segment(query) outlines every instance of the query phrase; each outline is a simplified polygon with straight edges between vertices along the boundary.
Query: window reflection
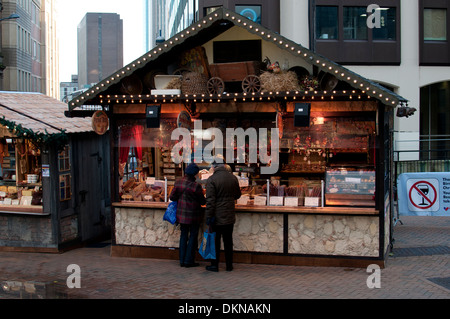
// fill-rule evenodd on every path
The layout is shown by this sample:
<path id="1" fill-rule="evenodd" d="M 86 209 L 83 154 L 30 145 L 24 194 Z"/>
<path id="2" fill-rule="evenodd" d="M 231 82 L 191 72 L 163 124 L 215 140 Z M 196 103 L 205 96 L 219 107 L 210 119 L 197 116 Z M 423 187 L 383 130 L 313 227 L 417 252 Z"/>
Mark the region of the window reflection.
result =
<path id="1" fill-rule="evenodd" d="M 366 11 L 366 7 L 344 7 L 344 15 L 343 19 L 344 29 L 344 40 L 367 40 L 367 31 L 368 29 L 366 21 L 367 19 Z"/>
<path id="2" fill-rule="evenodd" d="M 316 38 L 326 40 L 330 39 L 335 40 L 333 39 L 338 39 L 338 6 L 316 6 Z"/>
<path id="3" fill-rule="evenodd" d="M 373 33 L 373 40 L 396 40 L 396 8 L 380 8 L 380 23 L 381 27 L 372 29 Z"/>
<path id="4" fill-rule="evenodd" d="M 424 40 L 433 41 L 447 41 L 447 20 L 446 22 L 447 10 L 445 9 L 424 9 Z"/>

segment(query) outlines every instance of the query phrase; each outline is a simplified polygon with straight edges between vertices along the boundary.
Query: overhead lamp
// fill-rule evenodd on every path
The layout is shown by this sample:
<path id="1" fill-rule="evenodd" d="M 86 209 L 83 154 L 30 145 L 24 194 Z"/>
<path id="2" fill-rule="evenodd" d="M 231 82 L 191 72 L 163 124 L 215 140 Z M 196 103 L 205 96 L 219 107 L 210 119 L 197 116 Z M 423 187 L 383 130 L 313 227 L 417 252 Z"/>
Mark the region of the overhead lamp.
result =
<path id="1" fill-rule="evenodd" d="M 397 110 L 397 117 L 404 117 L 408 118 L 410 116 L 414 115 L 414 114 L 417 110 L 417 109 L 413 107 L 409 107 L 407 103 L 406 106 L 401 105 Z"/>

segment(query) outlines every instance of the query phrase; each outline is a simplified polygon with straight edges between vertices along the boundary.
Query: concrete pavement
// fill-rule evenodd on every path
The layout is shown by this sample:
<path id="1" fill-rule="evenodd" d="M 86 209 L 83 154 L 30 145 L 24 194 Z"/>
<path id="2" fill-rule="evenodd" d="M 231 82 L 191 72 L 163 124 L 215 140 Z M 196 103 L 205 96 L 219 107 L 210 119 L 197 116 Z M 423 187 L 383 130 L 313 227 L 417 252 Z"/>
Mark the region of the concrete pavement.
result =
<path id="1" fill-rule="evenodd" d="M 45 254 L 0 252 L 0 299 L 36 298 L 101 299 L 175 299 L 179 300 L 200 299 L 306 299 L 314 298 L 349 299 L 450 299 L 450 217 L 400 217 L 403 224 L 399 223 L 395 226 L 394 254 L 388 259 L 386 268 L 380 270 L 379 288 L 368 288 L 367 280 L 376 286 L 376 281 L 366 269 L 323 267 L 306 267 L 263 265 L 235 264 L 233 272 L 226 272 L 222 263 L 219 273 L 212 273 L 205 270 L 206 262 L 200 262 L 201 266 L 194 268 L 180 268 L 178 261 L 110 257 L 110 246 L 81 248 L 61 254 Z M 77 275 L 77 268 L 70 268 L 68 273 L 68 265 L 79 265 L 79 281 L 71 275 Z M 81 288 L 68 289 L 67 278 L 72 285 L 81 284 Z"/>

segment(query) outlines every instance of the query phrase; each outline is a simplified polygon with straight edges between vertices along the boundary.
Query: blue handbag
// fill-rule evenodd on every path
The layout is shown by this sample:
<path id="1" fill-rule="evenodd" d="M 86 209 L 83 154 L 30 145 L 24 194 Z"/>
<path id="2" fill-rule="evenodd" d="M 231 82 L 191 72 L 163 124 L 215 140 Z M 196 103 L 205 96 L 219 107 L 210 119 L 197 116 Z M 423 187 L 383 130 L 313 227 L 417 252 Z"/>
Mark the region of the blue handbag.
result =
<path id="1" fill-rule="evenodd" d="M 216 259 L 215 240 L 216 233 L 214 232 L 205 231 L 203 235 L 203 238 L 200 246 L 199 253 L 205 260 L 214 259 Z"/>
<path id="2" fill-rule="evenodd" d="M 163 220 L 167 221 L 173 225 L 176 223 L 177 201 L 173 201 L 171 202 L 170 202 L 164 214 L 163 219 Z"/>

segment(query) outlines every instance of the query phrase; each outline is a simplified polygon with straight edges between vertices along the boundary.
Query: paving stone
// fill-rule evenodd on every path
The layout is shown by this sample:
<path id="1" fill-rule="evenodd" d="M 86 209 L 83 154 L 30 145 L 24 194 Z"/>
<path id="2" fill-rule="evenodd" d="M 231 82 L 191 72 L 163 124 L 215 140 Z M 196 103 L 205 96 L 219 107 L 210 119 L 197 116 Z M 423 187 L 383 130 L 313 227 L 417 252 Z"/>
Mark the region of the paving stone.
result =
<path id="1" fill-rule="evenodd" d="M 81 271 L 81 288 L 59 290 L 59 298 L 81 299 L 177 299 L 181 301 L 192 299 L 309 299 L 313 298 L 324 299 L 450 299 L 450 294 L 446 282 L 450 276 L 450 254 L 445 253 L 449 246 L 450 219 L 437 221 L 433 217 L 416 219 L 411 218 L 402 218 L 403 224 L 396 224 L 394 253 L 404 248 L 417 253 L 401 256 L 388 257 L 386 268 L 381 270 L 381 288 L 368 289 L 366 280 L 370 274 L 365 269 L 330 267 L 305 267 L 266 265 L 235 264 L 233 272 L 226 272 L 222 263 L 218 273 L 212 273 L 205 270 L 206 262 L 200 261 L 201 266 L 193 268 L 180 268 L 178 261 L 153 259 L 110 257 L 110 246 L 94 245 L 60 254 L 44 254 L 0 252 L 0 299 L 19 298 L 20 294 L 12 294 L 2 288 L 2 282 L 15 280 L 21 282 L 29 291 L 33 291 L 30 282 L 39 283 L 57 282 L 64 285 L 68 277 L 67 266 L 71 264 L 79 264 Z M 416 238 L 420 228 L 428 240 Z M 57 298 L 49 294 L 46 298 Z M 434 254 L 429 253 L 432 249 Z"/>

